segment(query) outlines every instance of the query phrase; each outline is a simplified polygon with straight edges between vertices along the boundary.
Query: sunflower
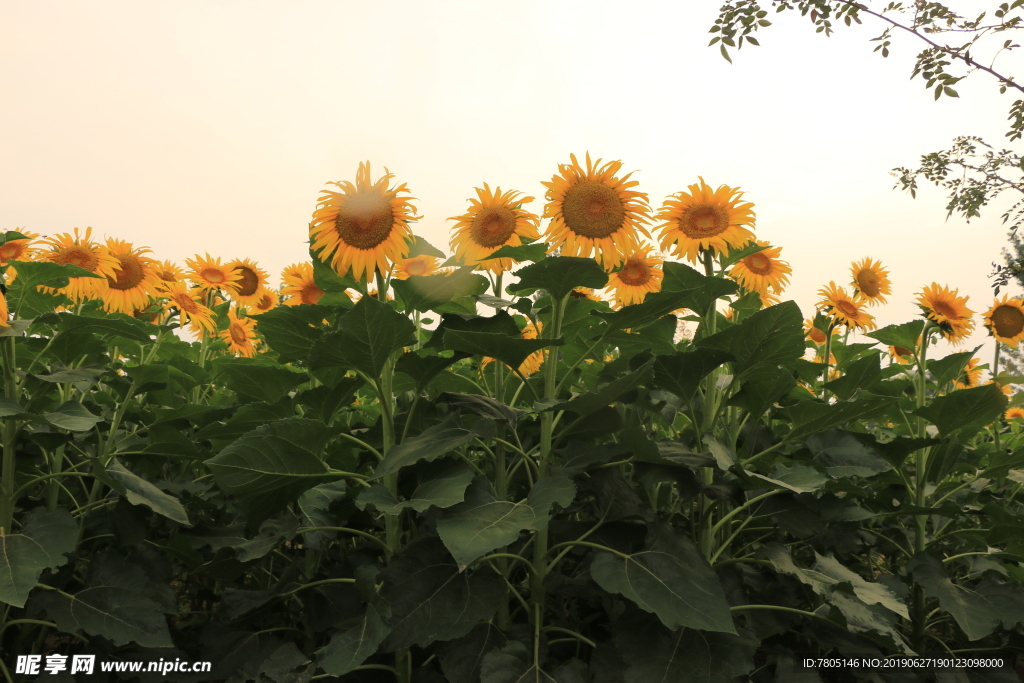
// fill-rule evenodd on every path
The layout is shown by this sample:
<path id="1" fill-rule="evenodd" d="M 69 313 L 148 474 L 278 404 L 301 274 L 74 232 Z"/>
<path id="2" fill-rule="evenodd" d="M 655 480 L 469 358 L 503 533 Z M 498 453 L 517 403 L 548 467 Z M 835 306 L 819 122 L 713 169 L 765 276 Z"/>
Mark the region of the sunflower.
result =
<path id="1" fill-rule="evenodd" d="M 584 299 L 596 302 L 604 301 L 593 288 L 577 287 L 570 292 L 569 297 L 575 299 Z"/>
<path id="2" fill-rule="evenodd" d="M 176 264 L 168 260 L 153 264 L 158 277 L 163 283 L 184 282 L 187 276 L 184 270 Z"/>
<path id="3" fill-rule="evenodd" d="M 955 388 L 958 389 L 972 388 L 980 386 L 980 381 L 983 370 L 983 367 L 978 367 L 980 362 L 977 358 L 971 358 L 965 366 L 959 378 L 955 379 Z"/>
<path id="4" fill-rule="evenodd" d="M 814 320 L 809 318 L 804 320 L 804 329 L 805 337 L 816 344 L 820 345 L 826 343 L 826 336 L 824 332 L 814 326 Z M 832 335 L 834 336 L 839 334 L 839 330 L 836 328 L 832 328 Z"/>
<path id="5" fill-rule="evenodd" d="M 760 251 L 744 257 L 737 262 L 730 271 L 730 276 L 746 289 L 766 294 L 771 290 L 780 294 L 788 284 L 788 275 L 793 271 L 788 263 L 779 259 L 781 252 L 781 247 L 771 247 L 768 241 L 756 241 L 757 246 L 766 247 Z"/>
<path id="6" fill-rule="evenodd" d="M 759 297 L 760 299 L 762 308 L 770 307 L 778 304 L 781 302 L 781 298 L 778 296 L 769 292 L 765 293 L 761 293 Z"/>
<path id="7" fill-rule="evenodd" d="M 660 291 L 663 277 L 662 260 L 656 256 L 649 256 L 649 249 L 642 248 L 633 251 L 627 255 L 621 269 L 610 274 L 608 283 L 616 302 L 616 307 L 626 306 L 641 303 L 649 292 Z"/>
<path id="8" fill-rule="evenodd" d="M 268 273 L 257 266 L 255 262 L 250 259 L 235 259 L 224 266 L 240 277 L 229 285 L 229 292 L 232 299 L 242 306 L 249 306 L 253 304 L 258 296 L 258 290 L 268 284 Z"/>
<path id="9" fill-rule="evenodd" d="M 914 351 L 910 349 L 900 346 L 895 346 L 891 345 L 888 347 L 891 360 L 899 364 L 909 364 L 912 362 Z"/>
<path id="10" fill-rule="evenodd" d="M 9 307 L 4 293 L 0 291 L 0 327 L 10 327 L 9 318 Z"/>
<path id="11" fill-rule="evenodd" d="M 282 273 L 283 285 L 281 291 L 282 296 L 290 297 L 283 302 L 290 306 L 305 304 L 316 304 L 324 294 L 324 291 L 317 287 L 314 281 L 313 267 L 311 263 L 298 263 L 286 267 Z"/>
<path id="12" fill-rule="evenodd" d="M 411 276 L 424 276 L 438 274 L 438 266 L 436 257 L 427 255 L 421 255 L 413 257 L 402 259 L 394 264 L 393 276 L 397 279 L 406 279 Z"/>
<path id="13" fill-rule="evenodd" d="M 259 313 L 264 313 L 276 307 L 279 303 L 279 296 L 277 292 L 267 287 L 262 287 L 257 291 L 255 303 L 252 305 L 253 309 Z"/>
<path id="14" fill-rule="evenodd" d="M 886 304 L 885 295 L 891 295 L 891 283 L 887 269 L 883 268 L 881 263 L 870 258 L 866 258 L 861 261 L 852 263 L 851 268 L 853 279 L 851 283 L 855 290 L 865 297 L 869 305 Z"/>
<path id="15" fill-rule="evenodd" d="M 544 362 L 544 350 L 538 350 L 527 357 L 518 367 L 518 371 L 525 376 L 531 375 L 539 370 Z M 536 339 L 539 335 L 539 330 L 532 322 L 528 322 L 521 332 L 521 339 Z M 491 357 L 484 357 L 481 364 L 481 369 L 489 363 L 495 360 Z"/>
<path id="16" fill-rule="evenodd" d="M 1024 339 L 1024 300 L 1005 296 L 1000 300 L 996 300 L 990 310 L 984 314 L 984 323 L 996 340 L 1010 347 L 1016 347 L 1018 343 Z"/>
<path id="17" fill-rule="evenodd" d="M 227 343 L 229 351 L 247 358 L 253 357 L 256 353 L 256 338 L 255 329 L 256 321 L 251 318 L 237 316 L 235 306 L 228 311 L 228 327 L 223 331 L 218 336 Z"/>
<path id="18" fill-rule="evenodd" d="M 0 245 L 0 267 L 8 265 L 8 261 L 12 260 L 21 261 L 27 261 L 33 259 L 38 250 L 30 245 L 33 241 L 39 238 L 38 234 L 16 229 L 16 232 L 25 235 L 25 239 L 20 239 L 8 240 Z"/>
<path id="19" fill-rule="evenodd" d="M 936 282 L 922 290 L 917 300 L 925 317 L 936 323 L 945 339 L 954 344 L 960 344 L 974 330 L 973 311 L 966 307 L 967 296 L 962 297 L 958 296 L 958 290 L 950 291 L 948 287 L 940 287 Z"/>
<path id="20" fill-rule="evenodd" d="M 105 312 L 117 312 L 131 314 L 136 309 L 143 310 L 149 306 L 151 296 L 157 293 L 162 282 L 157 274 L 154 260 L 144 255 L 152 251 L 147 247 L 133 248 L 129 242 L 114 238 L 108 238 L 106 244 L 110 254 L 117 260 L 118 265 L 111 274 L 102 279 L 92 278 L 89 284 L 93 291 L 93 298 L 102 298 Z"/>
<path id="21" fill-rule="evenodd" d="M 164 310 L 169 313 L 173 310 L 177 311 L 181 326 L 189 325 L 193 330 L 202 334 L 211 334 L 216 331 L 216 324 L 213 317 L 213 311 L 204 305 L 200 301 L 189 289 L 184 282 L 164 282 L 161 295 L 168 300 L 164 303 Z"/>
<path id="22" fill-rule="evenodd" d="M 39 255 L 39 259 L 63 265 L 75 265 L 107 278 L 113 277 L 120 264 L 120 260 L 110 253 L 108 248 L 91 239 L 92 227 L 87 227 L 84 234 L 80 234 L 79 229 L 75 227 L 74 234 L 62 233 L 44 241 L 45 247 Z M 95 297 L 95 287 L 90 283 L 100 281 L 96 278 L 82 277 L 69 278 L 69 284 L 61 289 L 43 288 L 50 292 L 59 292 L 76 303 Z"/>
<path id="23" fill-rule="evenodd" d="M 194 285 L 204 292 L 232 288 L 241 280 L 241 273 L 221 263 L 221 259 L 212 257 L 207 253 L 202 257 L 197 254 L 193 259 L 186 259 L 186 264 L 192 269 L 188 276 Z"/>
<path id="24" fill-rule="evenodd" d="M 873 330 L 876 326 L 873 316 L 865 311 L 866 301 L 860 294 L 850 296 L 833 281 L 826 287 L 821 289 L 817 292 L 822 298 L 816 305 L 818 309 L 824 311 L 834 319 L 837 323 L 846 325 L 851 329 L 858 329 Z"/>
<path id="25" fill-rule="evenodd" d="M 1017 406 L 1008 408 L 1004 414 L 1004 419 L 1010 420 L 1011 419 L 1024 419 L 1024 408 Z"/>
<path id="26" fill-rule="evenodd" d="M 503 246 L 521 246 L 523 238 L 534 240 L 539 239 L 538 226 L 539 220 L 538 216 L 521 208 L 523 204 L 532 202 L 535 198 L 528 196 L 519 197 L 521 193 L 513 190 L 502 193 L 499 186 L 493 192 L 485 182 L 483 189 L 475 187 L 478 199 L 469 198 L 470 208 L 466 214 L 447 219 L 458 221 L 453 227 L 450 243 L 457 259 L 468 265 L 498 273 L 511 269 L 514 263 L 512 258 L 489 259 L 488 257 Z"/>
<path id="27" fill-rule="evenodd" d="M 829 357 L 829 380 L 833 380 L 838 378 L 842 375 L 837 366 L 838 362 L 836 356 L 830 352 Z M 812 362 L 819 364 L 824 364 L 824 354 L 820 351 L 815 354 Z"/>
<path id="28" fill-rule="evenodd" d="M 331 264 L 337 273 L 343 276 L 351 270 L 355 279 L 368 281 L 376 272 L 387 273 L 390 268 L 388 261 L 396 262 L 408 254 L 412 233 L 408 223 L 422 217 L 414 215 L 415 208 L 409 201 L 412 197 L 398 196 L 407 191 L 405 183 L 388 190 L 388 183 L 394 176 L 385 167 L 385 174 L 375 182 L 371 181 L 370 162 L 359 164 L 355 184 L 345 181 L 327 183 L 337 186 L 342 192 L 323 190 L 310 227 L 313 251 L 321 251 L 320 257 Z"/>
<path id="29" fill-rule="evenodd" d="M 637 233 L 650 237 L 643 225 L 649 222 L 649 208 L 646 194 L 629 189 L 638 185 L 638 181 L 628 181 L 631 173 L 620 178 L 616 175 L 623 163 L 615 160 L 601 166 L 601 159 L 592 162 L 588 151 L 585 171 L 574 155 L 570 155 L 571 164 L 559 164 L 559 175 L 553 175 L 551 182 L 541 182 L 547 189 L 544 217 L 552 219 L 548 225 L 545 235 L 550 244 L 549 252 L 560 249 L 563 256 L 593 257 L 607 269 L 622 263 L 626 254 L 638 248 Z"/>
<path id="30" fill-rule="evenodd" d="M 717 253 L 741 247 L 754 239 L 753 233 L 744 226 L 753 224 L 755 217 L 752 203 L 740 201 L 743 193 L 740 189 L 722 185 L 713 191 L 700 176 L 700 183 L 688 186 L 689 192 L 679 192 L 667 198 L 656 217 L 665 221 L 661 226 L 661 245 L 664 250 L 673 245 L 678 256 L 685 255 L 692 263 L 697 261 L 699 251 L 711 249 Z"/>

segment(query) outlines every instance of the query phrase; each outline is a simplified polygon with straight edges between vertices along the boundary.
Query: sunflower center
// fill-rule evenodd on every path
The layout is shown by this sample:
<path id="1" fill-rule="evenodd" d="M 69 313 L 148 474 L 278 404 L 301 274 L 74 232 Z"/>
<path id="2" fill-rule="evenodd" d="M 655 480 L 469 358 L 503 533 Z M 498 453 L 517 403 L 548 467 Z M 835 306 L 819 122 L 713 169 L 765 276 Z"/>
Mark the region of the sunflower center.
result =
<path id="1" fill-rule="evenodd" d="M 303 287 L 300 292 L 300 299 L 303 304 L 316 304 L 324 294 L 324 292 L 314 285 L 310 283 Z"/>
<path id="2" fill-rule="evenodd" d="M 745 258 L 744 262 L 748 270 L 758 275 L 770 275 L 772 271 L 772 260 L 762 253 L 758 252 Z"/>
<path id="3" fill-rule="evenodd" d="M 641 286 L 647 284 L 650 280 L 652 275 L 650 267 L 640 259 L 628 259 L 623 269 L 618 273 L 620 281 L 629 286 Z"/>
<path id="4" fill-rule="evenodd" d="M 176 282 L 177 278 L 173 272 L 169 270 L 162 270 L 158 272 L 158 276 L 162 281 L 169 282 Z"/>
<path id="5" fill-rule="evenodd" d="M 346 244 L 358 249 L 371 250 L 386 240 L 391 233 L 394 226 L 394 217 L 391 205 L 385 197 L 369 194 L 362 194 L 350 197 L 341 208 L 335 221 L 335 231 Z"/>
<path id="6" fill-rule="evenodd" d="M 268 310 L 272 307 L 273 303 L 272 297 L 268 294 L 264 294 L 259 300 L 256 306 L 258 310 L 264 311 Z"/>
<path id="7" fill-rule="evenodd" d="M 1006 338 L 1012 338 L 1024 331 L 1024 315 L 1018 307 L 1004 305 L 996 308 L 991 317 L 996 334 L 1001 337 Z"/>
<path id="8" fill-rule="evenodd" d="M 880 295 L 880 281 L 878 275 L 870 270 L 863 270 L 857 274 L 856 280 L 858 289 L 866 295 L 870 297 L 876 297 Z"/>
<path id="9" fill-rule="evenodd" d="M 62 265 L 75 265 L 94 272 L 98 265 L 98 261 L 94 255 L 86 249 L 79 247 L 74 247 L 54 257 L 54 261 Z"/>
<path id="10" fill-rule="evenodd" d="M 625 222 L 626 212 L 624 205 L 616 190 L 601 182 L 594 180 L 581 180 L 567 190 L 562 201 L 562 211 L 563 219 L 567 227 L 578 235 L 594 239 L 606 238 L 621 228 Z"/>
<path id="11" fill-rule="evenodd" d="M 470 234 L 474 242 L 483 247 L 497 247 L 505 244 L 514 233 L 516 225 L 516 217 L 512 210 L 506 207 L 493 207 L 478 211 L 474 217 L 470 230 Z"/>
<path id="12" fill-rule="evenodd" d="M 241 324 L 233 323 L 229 325 L 229 333 L 232 340 L 237 346 L 245 346 L 248 341 L 248 337 L 244 328 Z"/>
<path id="13" fill-rule="evenodd" d="M 812 327 L 808 334 L 809 338 L 814 342 L 818 344 L 824 343 L 827 339 L 826 334 L 817 328 Z"/>
<path id="14" fill-rule="evenodd" d="M 195 315 L 199 312 L 198 304 L 190 297 L 184 294 L 178 294 L 173 297 L 174 303 L 182 310 L 189 314 Z"/>
<path id="15" fill-rule="evenodd" d="M 253 270 L 245 266 L 238 266 L 234 268 L 235 272 L 241 274 L 241 277 L 235 284 L 238 295 L 243 296 L 251 296 L 257 291 L 259 284 L 259 277 Z"/>
<path id="16" fill-rule="evenodd" d="M 0 261 L 5 261 L 13 259 L 16 260 L 25 252 L 23 245 L 17 242 L 8 242 L 1 246 L 0 247 Z"/>
<path id="17" fill-rule="evenodd" d="M 937 313 L 949 319 L 957 319 L 959 316 L 956 310 L 946 302 L 942 301 L 934 301 L 932 304 L 932 309 Z"/>
<path id="18" fill-rule="evenodd" d="M 413 259 L 406 263 L 405 268 L 406 271 L 409 275 L 418 276 L 422 275 L 428 271 L 428 265 L 423 259 Z"/>
<path id="19" fill-rule="evenodd" d="M 898 346 L 893 346 L 893 350 L 897 356 L 908 356 L 912 354 L 911 350 L 904 347 Z"/>
<path id="20" fill-rule="evenodd" d="M 836 307 L 846 316 L 851 319 L 855 319 L 859 318 L 860 312 L 859 308 L 854 303 L 844 300 L 836 301 Z"/>
<path id="21" fill-rule="evenodd" d="M 215 284 L 223 283 L 226 279 L 225 273 L 221 270 L 217 268 L 205 268 L 199 274 L 205 281 Z"/>
<path id="22" fill-rule="evenodd" d="M 142 264 L 134 257 L 130 255 L 120 255 L 114 254 L 119 263 L 118 267 L 114 271 L 114 278 L 107 277 L 108 284 L 111 289 L 123 291 L 132 289 L 138 286 L 143 280 L 145 276 Z"/>
<path id="23" fill-rule="evenodd" d="M 729 226 L 729 215 L 725 208 L 718 206 L 706 204 L 697 204 L 685 211 L 679 219 L 679 227 L 687 236 L 693 239 L 700 239 L 714 237 L 727 230 Z"/>

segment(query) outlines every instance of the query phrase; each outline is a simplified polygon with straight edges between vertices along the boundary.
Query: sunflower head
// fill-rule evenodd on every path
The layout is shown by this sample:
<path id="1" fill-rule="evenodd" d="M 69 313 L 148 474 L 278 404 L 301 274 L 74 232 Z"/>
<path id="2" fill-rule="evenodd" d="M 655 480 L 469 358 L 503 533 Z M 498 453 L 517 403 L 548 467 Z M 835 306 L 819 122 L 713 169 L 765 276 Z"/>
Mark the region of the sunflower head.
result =
<path id="1" fill-rule="evenodd" d="M 942 287 L 935 283 L 931 285 L 923 288 L 917 299 L 919 305 L 925 317 L 935 323 L 944 338 L 954 344 L 960 344 L 970 335 L 974 328 L 973 311 L 966 306 L 969 296 L 959 297 L 957 289 L 951 290 L 947 287 Z"/>
<path id="2" fill-rule="evenodd" d="M 1014 348 L 1024 339 L 1024 300 L 1004 296 L 1001 300 L 997 299 L 989 311 L 984 314 L 984 324 L 997 341 Z"/>
<path id="3" fill-rule="evenodd" d="M 385 167 L 385 174 L 375 181 L 371 180 L 370 162 L 360 163 L 355 182 L 341 181 L 328 183 L 337 187 L 339 191 L 323 190 L 310 226 L 311 247 L 342 276 L 351 271 L 356 280 L 370 281 L 375 272 L 387 273 L 390 268 L 389 262 L 395 262 L 405 257 L 409 252 L 412 233 L 408 223 L 419 219 L 411 202 L 412 197 L 401 196 L 408 191 L 405 184 L 389 189 L 389 182 L 394 176 Z"/>
<path id="4" fill-rule="evenodd" d="M 730 271 L 730 276 L 746 289 L 767 295 L 770 290 L 780 294 L 788 284 L 788 275 L 793 271 L 787 262 L 780 260 L 781 247 L 771 247 L 768 241 L 756 241 L 757 245 L 766 248 L 742 258 L 736 263 Z"/>
<path id="5" fill-rule="evenodd" d="M 162 287 L 161 296 L 165 299 L 164 310 L 170 313 L 176 312 L 179 317 L 181 327 L 188 325 L 194 331 L 202 335 L 212 334 L 216 329 L 213 311 L 203 304 L 199 300 L 193 292 L 198 290 L 190 290 L 185 283 L 180 281 L 170 282 L 165 281 Z"/>
<path id="6" fill-rule="evenodd" d="M 191 271 L 188 275 L 193 284 L 204 292 L 232 289 L 241 278 L 241 274 L 221 263 L 221 259 L 211 257 L 208 253 L 203 256 L 197 255 L 193 258 L 185 261 Z"/>
<path id="7" fill-rule="evenodd" d="M 83 234 L 76 227 L 73 234 L 65 233 L 56 235 L 44 241 L 44 247 L 38 255 L 41 260 L 49 261 L 62 265 L 76 265 L 106 278 L 113 277 L 120 263 L 110 252 L 106 246 L 92 240 L 92 228 L 88 226 Z M 46 291 L 61 293 L 76 303 L 97 297 L 94 283 L 99 281 L 95 278 L 70 278 L 67 286 L 58 290 L 46 288 Z"/>
<path id="8" fill-rule="evenodd" d="M 15 230 L 26 237 L 23 239 L 16 239 L 8 240 L 0 244 L 0 267 L 8 265 L 8 261 L 12 260 L 21 261 L 25 261 L 32 260 L 38 250 L 32 246 L 33 241 L 39 238 L 39 235 L 19 229 Z"/>
<path id="9" fill-rule="evenodd" d="M 804 320 L 804 332 L 807 339 L 818 345 L 824 344 L 827 340 L 825 332 L 824 332 L 814 325 L 814 319 L 809 318 Z M 832 328 L 832 336 L 839 334 L 839 330 L 836 328 Z"/>
<path id="10" fill-rule="evenodd" d="M 883 268 L 881 263 L 870 258 L 866 258 L 859 262 L 854 262 L 851 266 L 852 280 L 851 284 L 855 290 L 861 294 L 870 305 L 885 304 L 886 300 L 885 296 L 891 294 L 891 283 L 887 269 Z"/>
<path id="11" fill-rule="evenodd" d="M 402 259 L 395 263 L 393 273 L 393 277 L 397 279 L 406 279 L 411 276 L 425 276 L 438 274 L 438 258 L 428 255 L 419 255 L 412 257 Z"/>
<path id="12" fill-rule="evenodd" d="M 186 272 L 176 264 L 169 260 L 165 260 L 155 264 L 154 269 L 158 277 L 162 283 L 184 282 L 186 279 Z"/>
<path id="13" fill-rule="evenodd" d="M 630 189 L 638 185 L 638 181 L 628 181 L 631 173 L 621 177 L 617 175 L 623 164 L 619 161 L 612 161 L 602 165 L 600 158 L 594 163 L 587 152 L 585 170 L 574 155 L 570 155 L 571 164 L 559 164 L 559 173 L 553 176 L 551 181 L 542 183 L 547 189 L 544 217 L 551 218 L 545 235 L 550 245 L 549 251 L 561 250 L 563 256 L 593 257 L 606 267 L 613 267 L 621 263 L 627 253 L 638 246 L 637 233 L 650 237 L 644 225 L 649 222 L 649 208 L 646 194 Z"/>
<path id="14" fill-rule="evenodd" d="M 157 294 L 162 282 L 156 272 L 156 262 L 144 254 L 150 253 L 151 249 L 144 247 L 134 248 L 130 243 L 114 238 L 108 238 L 106 244 L 109 253 L 118 262 L 112 273 L 101 279 L 86 278 L 93 289 L 94 298 L 102 298 L 104 311 L 131 314 L 135 310 L 143 310 L 148 307 L 151 297 Z"/>
<path id="15" fill-rule="evenodd" d="M 0 291 L 0 327 L 10 327 L 9 318 L 10 316 L 8 303 L 5 294 Z"/>
<path id="16" fill-rule="evenodd" d="M 714 190 L 699 177 L 699 183 L 688 186 L 688 191 L 676 193 L 667 198 L 656 217 L 664 222 L 660 225 L 661 245 L 663 249 L 673 248 L 678 256 L 683 256 L 695 263 L 701 250 L 711 250 L 718 253 L 741 247 L 754 239 L 754 234 L 746 226 L 752 226 L 755 218 L 752 203 L 742 201 L 742 190 L 723 185 Z"/>
<path id="17" fill-rule="evenodd" d="M 1004 419 L 1009 420 L 1015 419 L 1020 420 L 1024 420 L 1024 408 L 1017 406 L 1015 406 L 1008 409 L 1004 414 Z"/>
<path id="18" fill-rule="evenodd" d="M 291 265 L 285 268 L 282 274 L 282 281 L 281 296 L 289 297 L 283 302 L 290 306 L 305 304 L 316 304 L 326 293 L 315 284 L 313 267 L 311 263 L 306 262 Z"/>
<path id="19" fill-rule="evenodd" d="M 641 303 L 649 292 L 660 291 L 663 278 L 662 261 L 657 255 L 651 256 L 649 249 L 641 248 L 628 253 L 620 269 L 609 275 L 608 286 L 611 290 L 616 302 L 616 307 L 626 306 Z"/>
<path id="20" fill-rule="evenodd" d="M 538 216 L 523 209 L 522 205 L 534 201 L 534 197 L 522 196 L 519 191 L 510 190 L 503 193 L 498 186 L 493 192 L 485 182 L 482 188 L 475 188 L 477 199 L 469 199 L 470 207 L 466 214 L 447 219 L 457 221 L 452 228 L 450 243 L 457 259 L 468 265 L 498 273 L 511 269 L 515 262 L 510 258 L 491 259 L 487 258 L 503 246 L 520 246 L 524 239 L 539 240 L 538 226 L 539 220 Z"/>
<path id="21" fill-rule="evenodd" d="M 912 362 L 914 355 L 914 350 L 899 346 L 890 345 L 888 348 L 891 360 L 899 364 L 909 364 Z"/>
<path id="22" fill-rule="evenodd" d="M 267 287 L 261 287 L 257 292 L 255 303 L 251 305 L 253 309 L 257 314 L 266 312 L 276 307 L 279 303 L 279 296 L 277 292 Z"/>
<path id="23" fill-rule="evenodd" d="M 830 316 L 838 324 L 846 325 L 850 329 L 858 329 L 871 330 L 876 327 L 874 317 L 866 312 L 866 300 L 860 295 L 849 295 L 833 281 L 826 287 L 821 289 L 818 293 L 822 298 L 816 305 L 818 309 Z"/>
<path id="24" fill-rule="evenodd" d="M 956 389 L 974 388 L 980 386 L 980 382 L 983 370 L 985 366 L 980 366 L 980 361 L 976 358 L 971 358 L 965 366 L 959 378 L 956 379 L 954 385 Z"/>
<path id="25" fill-rule="evenodd" d="M 255 356 L 257 349 L 256 345 L 257 339 L 255 331 L 255 319 L 237 315 L 236 306 L 228 310 L 228 327 L 220 333 L 219 337 L 227 343 L 229 352 L 248 358 Z"/>

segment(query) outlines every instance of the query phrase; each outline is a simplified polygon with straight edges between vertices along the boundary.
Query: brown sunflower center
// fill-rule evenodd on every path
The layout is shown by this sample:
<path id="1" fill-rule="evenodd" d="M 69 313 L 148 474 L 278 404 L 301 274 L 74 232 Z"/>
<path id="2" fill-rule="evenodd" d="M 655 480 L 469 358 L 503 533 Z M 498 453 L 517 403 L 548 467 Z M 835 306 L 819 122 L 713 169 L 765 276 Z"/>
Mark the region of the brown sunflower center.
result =
<path id="1" fill-rule="evenodd" d="M 856 275 L 856 280 L 858 288 L 861 292 L 870 297 L 876 297 L 880 295 L 880 279 L 877 273 L 870 270 L 862 270 Z"/>
<path id="2" fill-rule="evenodd" d="M 993 312 L 991 317 L 994 329 L 997 336 L 1005 338 L 1012 338 L 1024 331 L 1024 315 L 1018 307 L 1003 305 L 996 308 Z"/>
<path id="3" fill-rule="evenodd" d="M 955 319 L 959 318 L 957 311 L 948 303 L 944 301 L 933 301 L 931 307 L 933 311 L 949 319 Z"/>
<path id="4" fill-rule="evenodd" d="M 625 265 L 618 274 L 621 281 L 628 286 L 642 286 L 648 283 L 652 276 L 651 268 L 641 259 L 628 259 Z"/>
<path id="5" fill-rule="evenodd" d="M 825 333 L 818 329 L 819 328 L 812 327 L 808 333 L 808 337 L 814 342 L 818 344 L 824 343 L 827 339 Z"/>
<path id="6" fill-rule="evenodd" d="M 300 299 L 303 304 L 316 304 L 325 293 L 312 283 L 308 283 L 301 288 L 300 295 Z"/>
<path id="7" fill-rule="evenodd" d="M 107 277 L 108 284 L 111 289 L 123 291 L 132 289 L 138 286 L 145 279 L 145 274 L 142 263 L 135 257 L 129 254 L 125 255 L 114 254 L 119 263 L 118 267 L 114 269 L 114 278 Z"/>
<path id="8" fill-rule="evenodd" d="M 371 194 L 359 194 L 349 198 L 339 210 L 335 223 L 335 231 L 346 244 L 355 248 L 366 250 L 373 249 L 386 240 L 394 227 L 394 217 L 391 205 L 385 197 Z"/>
<path id="9" fill-rule="evenodd" d="M 263 311 L 269 310 L 273 305 L 273 301 L 272 297 L 268 294 L 264 294 L 259 300 L 256 305 L 256 309 Z"/>
<path id="10" fill-rule="evenodd" d="M 14 260 L 18 260 L 21 255 L 27 250 L 24 245 L 18 242 L 9 242 L 0 246 L 0 261 Z"/>
<path id="11" fill-rule="evenodd" d="M 490 248 L 504 245 L 514 233 L 516 225 L 516 217 L 512 210 L 506 207 L 493 207 L 482 209 L 475 214 L 470 229 L 470 234 L 474 242 L 481 246 Z"/>
<path id="12" fill-rule="evenodd" d="M 98 265 L 98 261 L 94 254 L 82 247 L 72 247 L 63 252 L 59 253 L 54 257 L 54 261 L 61 265 L 75 265 L 86 269 L 95 272 Z"/>
<path id="13" fill-rule="evenodd" d="M 836 307 L 848 318 L 853 319 L 858 319 L 860 315 L 860 309 L 852 302 L 844 300 L 840 300 L 835 303 Z"/>
<path id="14" fill-rule="evenodd" d="M 424 259 L 412 259 L 405 264 L 405 270 L 409 275 L 418 276 L 424 275 L 428 270 L 428 265 Z"/>
<path id="15" fill-rule="evenodd" d="M 898 346 L 893 346 L 894 353 L 898 356 L 908 356 L 912 354 L 911 350 L 904 347 Z"/>
<path id="16" fill-rule="evenodd" d="M 679 219 L 679 228 L 689 237 L 693 239 L 700 239 L 714 237 L 727 230 L 729 226 L 729 215 L 725 208 L 718 206 L 706 204 L 697 204 L 686 210 Z"/>
<path id="17" fill-rule="evenodd" d="M 626 209 L 616 190 L 599 181 L 586 179 L 578 182 L 567 190 L 562 201 L 562 214 L 566 226 L 577 235 L 594 239 L 606 238 L 623 227 L 626 216 Z"/>
<path id="18" fill-rule="evenodd" d="M 235 345 L 243 347 L 247 345 L 248 339 L 245 328 L 240 323 L 233 323 L 229 325 L 229 334 Z"/>
<path id="19" fill-rule="evenodd" d="M 162 281 L 169 282 L 177 282 L 177 278 L 173 272 L 169 270 L 158 270 L 158 276 Z"/>
<path id="20" fill-rule="evenodd" d="M 196 315 L 199 311 L 199 306 L 191 297 L 186 294 L 179 293 L 173 296 L 173 300 L 175 304 L 180 309 L 191 315 Z"/>
<path id="21" fill-rule="evenodd" d="M 257 291 L 259 284 L 259 278 L 256 272 L 250 268 L 245 266 L 235 266 L 234 271 L 240 274 L 241 278 L 234 284 L 239 296 L 251 296 Z"/>
<path id="22" fill-rule="evenodd" d="M 772 263 L 771 259 L 762 253 L 758 252 L 743 259 L 748 270 L 758 275 L 766 276 L 772 273 Z"/>
<path id="23" fill-rule="evenodd" d="M 200 271 L 199 275 L 206 281 L 213 284 L 217 284 L 225 282 L 227 278 L 225 274 L 221 269 L 209 267 Z"/>

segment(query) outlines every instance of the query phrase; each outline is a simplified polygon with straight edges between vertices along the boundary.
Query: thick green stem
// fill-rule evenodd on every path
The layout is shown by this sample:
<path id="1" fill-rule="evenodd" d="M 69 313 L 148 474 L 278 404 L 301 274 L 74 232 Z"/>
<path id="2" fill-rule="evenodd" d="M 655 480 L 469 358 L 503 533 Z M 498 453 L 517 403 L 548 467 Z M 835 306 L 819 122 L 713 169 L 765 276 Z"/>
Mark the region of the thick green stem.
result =
<path id="1" fill-rule="evenodd" d="M 925 642 L 927 621 L 926 598 L 923 586 L 915 582 L 913 607 L 914 647 L 921 652 Z M 931 322 L 927 321 L 923 330 L 917 356 L 917 379 L 916 404 L 919 409 L 926 405 L 927 382 L 926 363 L 927 351 L 931 329 Z M 922 448 L 915 453 L 915 503 L 918 508 L 925 508 L 928 504 L 926 495 L 927 481 L 926 471 L 928 463 L 929 448 Z M 915 515 L 915 540 L 914 549 L 915 553 L 923 552 L 927 547 L 926 529 L 927 515 Z M 924 418 L 918 417 L 918 437 L 924 438 L 927 432 Z"/>
<path id="2" fill-rule="evenodd" d="M 832 331 L 835 323 L 830 323 L 827 327 L 826 338 L 823 361 L 825 366 L 823 371 L 822 382 L 822 400 L 827 403 L 830 397 L 829 390 L 824 386 L 829 380 L 829 375 L 831 367 L 831 357 Z"/>
<path id="3" fill-rule="evenodd" d="M 18 428 L 15 418 L 4 418 L 2 430 L 2 472 L 0 472 L 0 529 L 11 533 L 15 503 L 14 493 L 16 480 L 15 474 L 16 456 L 15 444 Z M 0 337 L 0 352 L 2 352 L 4 397 L 12 401 L 17 401 L 15 361 L 15 336 Z"/>
<path id="4" fill-rule="evenodd" d="M 999 370 L 1000 348 L 1001 343 L 996 339 L 995 346 L 993 365 L 991 372 L 993 379 L 995 383 Z M 1002 419 L 995 421 L 994 444 L 997 455 L 1001 452 L 1001 444 L 1000 440 L 1002 427 Z M 997 387 L 1001 385 L 996 383 Z"/>
<path id="5" fill-rule="evenodd" d="M 706 377 L 703 401 L 703 421 L 700 427 L 701 446 L 705 447 L 704 441 L 706 436 L 713 433 L 716 408 L 718 398 L 717 385 L 720 369 L 716 368 Z M 699 500 L 700 528 L 699 538 L 701 551 L 705 558 L 710 560 L 713 553 L 713 519 L 710 502 L 707 497 L 702 495 Z M 702 322 L 700 331 L 703 338 L 716 334 L 717 325 L 717 298 L 711 302 Z M 709 249 L 703 251 L 703 261 L 706 277 L 714 277 L 714 252 Z M 707 486 L 713 485 L 714 471 L 709 467 L 703 467 L 701 471 L 702 482 Z"/>

